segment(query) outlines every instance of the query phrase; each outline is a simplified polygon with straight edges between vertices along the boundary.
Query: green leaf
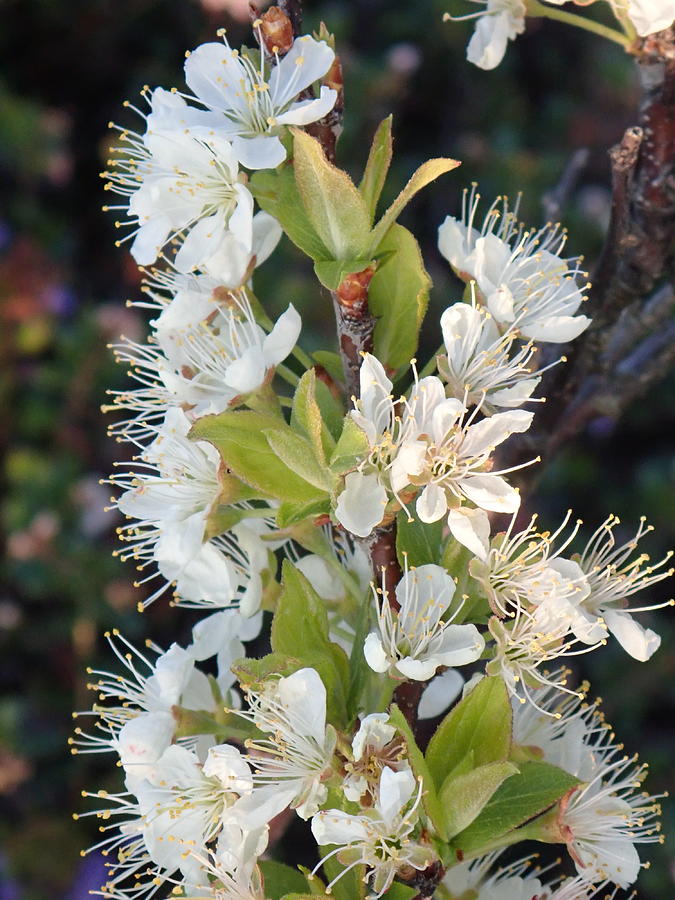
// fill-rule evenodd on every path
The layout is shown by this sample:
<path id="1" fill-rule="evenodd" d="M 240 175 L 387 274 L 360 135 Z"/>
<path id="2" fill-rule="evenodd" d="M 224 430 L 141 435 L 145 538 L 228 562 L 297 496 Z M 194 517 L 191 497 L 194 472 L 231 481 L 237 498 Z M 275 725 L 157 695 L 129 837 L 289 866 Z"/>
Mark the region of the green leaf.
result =
<path id="1" fill-rule="evenodd" d="M 352 273 L 362 271 L 372 264 L 372 259 L 357 259 L 355 260 L 323 260 L 315 262 L 314 269 L 316 275 L 321 284 L 329 290 L 336 291 L 346 276 Z"/>
<path id="2" fill-rule="evenodd" d="M 374 136 L 362 181 L 358 186 L 370 214 L 371 226 L 374 221 L 378 203 L 392 159 L 392 116 L 390 115 L 381 122 Z"/>
<path id="3" fill-rule="evenodd" d="M 324 497 L 325 492 L 307 481 L 284 463 L 270 445 L 264 431 L 279 431 L 280 420 L 273 416 L 247 410 L 242 411 L 231 411 L 202 417 L 193 425 L 190 435 L 193 439 L 205 440 L 213 444 L 221 455 L 226 466 L 247 483 L 267 496 L 298 503 L 315 501 Z"/>
<path id="4" fill-rule="evenodd" d="M 407 885 L 395 882 L 383 896 L 387 900 L 410 900 L 414 897 L 419 896 L 419 891 Z"/>
<path id="5" fill-rule="evenodd" d="M 400 564 L 404 565 L 404 558 L 407 554 L 408 565 L 419 566 L 432 563 L 438 564 L 440 552 L 443 542 L 443 520 L 429 524 L 425 524 L 415 519 L 409 522 L 408 515 L 402 510 L 398 517 L 396 535 L 397 556 Z"/>
<path id="6" fill-rule="evenodd" d="M 441 785 L 449 774 L 469 752 L 473 750 L 475 766 L 480 766 L 493 762 L 506 760 L 510 753 L 512 722 L 512 712 L 507 690 L 502 680 L 497 677 L 485 677 L 446 715 L 429 743 L 426 753 L 427 763 L 437 785 Z"/>
<path id="7" fill-rule="evenodd" d="M 317 400 L 317 381 L 314 369 L 308 369 L 301 378 L 295 392 L 291 414 L 291 427 L 296 431 L 303 432 L 310 442 L 316 458 L 321 464 L 326 465 L 327 459 L 335 448 L 335 441 L 324 422 Z"/>
<path id="8" fill-rule="evenodd" d="M 273 652 L 297 657 L 307 666 L 317 669 L 326 689 L 327 697 L 327 719 L 338 727 L 344 727 L 347 717 L 347 694 L 349 687 L 349 661 L 343 649 L 329 640 L 327 615 L 325 605 L 303 574 L 286 559 L 282 571 L 282 589 L 272 624 L 271 643 Z"/>
<path id="9" fill-rule="evenodd" d="M 439 799 L 444 815 L 448 840 L 468 827 L 476 818 L 502 783 L 511 776 L 518 773 L 518 769 L 512 762 L 492 762 L 462 774 L 451 774 L 444 782 L 439 793 Z"/>
<path id="10" fill-rule="evenodd" d="M 520 773 L 509 778 L 502 784 L 472 824 L 453 839 L 452 844 L 464 854 L 475 854 L 491 842 L 514 829 L 553 806 L 564 794 L 579 783 L 578 779 L 554 766 L 543 762 L 526 762 L 519 765 Z"/>
<path id="11" fill-rule="evenodd" d="M 232 664 L 231 669 L 240 683 L 245 686 L 254 686 L 263 682 L 271 676 L 277 675 L 285 677 L 304 667 L 304 663 L 296 656 L 289 656 L 285 654 L 273 652 L 259 659 L 245 657 L 235 660 Z"/>
<path id="12" fill-rule="evenodd" d="M 424 187 L 442 175 L 454 169 L 460 165 L 458 161 L 446 158 L 438 158 L 429 160 L 420 166 L 412 176 L 406 185 L 384 214 L 372 231 L 370 247 L 371 254 L 378 246 L 391 226 L 396 220 L 401 212 L 414 196 Z"/>
<path id="13" fill-rule="evenodd" d="M 280 504 L 276 512 L 276 524 L 279 529 L 288 529 L 310 518 L 314 518 L 318 516 L 330 514 L 331 508 L 330 498 L 325 495 L 318 499 L 307 502 L 299 503 L 295 503 L 291 501 L 285 501 Z"/>
<path id="14" fill-rule="evenodd" d="M 297 434 L 291 428 L 272 428 L 265 430 L 264 434 L 270 447 L 282 463 L 291 471 L 299 475 L 302 479 L 321 491 L 329 494 L 333 487 L 333 479 L 330 472 L 320 464 L 315 455 L 313 446 L 310 441 Z"/>
<path id="15" fill-rule="evenodd" d="M 288 163 L 273 171 L 257 171 L 250 177 L 249 188 L 262 209 L 275 217 L 280 223 L 285 233 L 296 246 L 314 260 L 329 260 L 331 255 L 311 223 L 300 199 L 292 165 Z"/>
<path id="16" fill-rule="evenodd" d="M 363 198 L 347 174 L 328 162 L 319 141 L 299 129 L 292 129 L 294 137 L 294 156 L 293 160 L 296 182 L 301 201 L 309 219 L 320 239 L 329 250 L 328 259 L 341 260 L 353 260 L 362 258 L 370 237 L 370 218 Z"/>
<path id="17" fill-rule="evenodd" d="M 350 415 L 345 417 L 343 429 L 333 453 L 329 461 L 329 469 L 336 475 L 341 475 L 353 469 L 368 456 L 370 448 L 366 434 L 354 421 Z"/>
<path id="18" fill-rule="evenodd" d="M 419 331 L 427 308 L 431 280 L 424 266 L 419 246 L 412 233 L 397 223 L 391 227 L 377 249 L 377 256 L 388 254 L 378 267 L 369 285 L 368 300 L 370 312 L 378 319 L 374 333 L 374 353 L 385 366 L 394 369 L 403 366 L 407 366 L 417 351 Z"/>
<path id="19" fill-rule="evenodd" d="M 365 866 L 358 865 L 342 876 L 335 883 L 331 889 L 331 895 L 338 900 L 362 900 L 366 894 L 366 886 L 364 882 Z M 336 848 L 331 845 L 319 848 L 319 856 L 323 858 L 322 868 L 327 882 L 331 883 L 347 867 L 338 861 L 337 854 L 328 859 L 324 858 Z"/>
<path id="20" fill-rule="evenodd" d="M 422 779 L 423 787 L 422 803 L 427 814 L 441 838 L 445 840 L 445 823 L 442 809 L 440 805 L 433 779 L 422 752 L 416 742 L 412 731 L 404 715 L 396 704 L 392 704 L 390 710 L 389 721 L 401 734 L 405 742 L 410 763 L 415 776 Z"/>
<path id="21" fill-rule="evenodd" d="M 273 860 L 263 860 L 258 863 L 264 879 L 264 889 L 265 897 L 269 900 L 279 900 L 289 893 L 303 894 L 308 888 L 307 880 L 303 874 L 287 865 Z"/>
<path id="22" fill-rule="evenodd" d="M 456 624 L 461 624 L 466 621 L 477 623 L 486 623 L 491 614 L 489 604 L 477 581 L 471 577 L 470 564 L 476 558 L 469 550 L 453 538 L 449 538 L 445 548 L 440 563 L 456 581 L 455 600 L 462 599 L 463 603 L 456 613 L 454 620 Z"/>
<path id="23" fill-rule="evenodd" d="M 329 434 L 333 440 L 332 448 L 339 437 L 342 430 L 344 414 L 344 408 L 343 404 L 324 381 L 320 375 L 317 375 L 315 393 L 316 400 L 321 414 L 322 420 L 327 429 Z"/>

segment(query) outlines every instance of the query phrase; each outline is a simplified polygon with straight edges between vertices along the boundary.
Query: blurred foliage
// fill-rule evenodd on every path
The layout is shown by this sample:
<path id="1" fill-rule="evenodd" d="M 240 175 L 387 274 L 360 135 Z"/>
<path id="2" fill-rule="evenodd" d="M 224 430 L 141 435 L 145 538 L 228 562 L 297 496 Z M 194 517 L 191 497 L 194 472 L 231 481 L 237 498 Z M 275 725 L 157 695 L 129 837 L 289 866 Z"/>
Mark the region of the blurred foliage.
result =
<path id="1" fill-rule="evenodd" d="M 66 755 L 71 709 L 87 709 L 84 667 L 111 663 L 100 632 L 118 626 L 134 639 L 150 634 L 159 644 L 182 638 L 193 617 L 158 602 L 143 619 L 136 614 L 133 570 L 112 560 L 115 518 L 102 512 L 109 489 L 99 484 L 121 449 L 107 439 L 98 408 L 108 388 L 124 383 L 104 346 L 119 335 L 142 336 L 143 322 L 123 301 L 138 294 L 138 274 L 128 255 L 113 248 L 113 223 L 101 213 L 102 191 L 96 175 L 105 162 L 110 118 L 133 126 L 133 114 L 120 108 L 124 97 L 134 98 L 144 84 L 180 85 L 183 53 L 226 25 L 232 44 L 248 38 L 243 0 L 0 0 L 3 73 L 0 79 L 0 433 L 0 528 L 6 550 L 0 580 L 0 900 L 80 899 L 100 883 L 100 859 L 79 860 L 78 848 L 96 840 L 96 820 L 70 823 L 69 812 L 80 808 L 79 791 L 116 784 L 107 757 Z M 435 247 L 435 229 L 446 214 L 458 210 L 463 186 L 477 179 L 485 196 L 522 193 L 521 212 L 526 221 L 541 223 L 541 195 L 555 186 L 572 151 L 585 146 L 590 157 L 564 215 L 572 253 L 585 253 L 590 266 L 600 246 L 609 206 L 607 150 L 631 121 L 637 97 L 631 64 L 618 48 L 554 23 L 533 22 L 496 72 L 481 72 L 463 57 L 470 26 L 440 23 L 443 11 L 466 12 L 462 0 L 306 0 L 306 24 L 315 29 L 322 18 L 335 33 L 345 68 L 347 117 L 338 152 L 340 163 L 358 177 L 365 162 L 370 138 L 382 117 L 394 113 L 395 160 L 382 202 L 390 200 L 421 161 L 446 154 L 462 160 L 462 167 L 416 199 L 402 219 L 419 237 L 435 285 L 421 360 L 438 345 L 437 314 L 460 293 Z M 622 517 L 628 529 L 643 511 L 657 527 L 649 548 L 656 556 L 673 542 L 673 430 L 675 385 L 671 379 L 645 398 L 620 425 L 600 419 L 548 469 L 534 502 L 551 525 L 571 506 L 593 527 L 611 510 Z M 673 619 L 664 609 L 650 623 L 664 636 L 663 648 L 647 666 L 632 661 L 615 646 L 579 662 L 578 669 L 604 698 L 607 717 L 618 724 L 628 752 L 639 751 L 652 765 L 651 791 L 662 791 L 672 776 L 675 664 Z M 304 341 L 311 348 L 324 344 L 333 327 L 329 304 L 319 304 L 310 265 L 287 243 L 257 276 L 256 290 L 278 313 L 291 301 L 304 312 Z M 639 896 L 652 900 L 673 895 L 673 851 L 666 846 L 646 849 L 653 867 L 642 875 Z M 665 809 L 665 832 L 674 832 L 673 803 Z"/>

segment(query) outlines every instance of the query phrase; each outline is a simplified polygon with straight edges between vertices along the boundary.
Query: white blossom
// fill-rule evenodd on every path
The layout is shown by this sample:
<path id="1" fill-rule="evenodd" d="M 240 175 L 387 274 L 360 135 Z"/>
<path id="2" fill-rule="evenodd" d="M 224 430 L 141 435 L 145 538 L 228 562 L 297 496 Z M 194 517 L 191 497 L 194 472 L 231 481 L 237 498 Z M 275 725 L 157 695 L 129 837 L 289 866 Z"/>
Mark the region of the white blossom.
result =
<path id="1" fill-rule="evenodd" d="M 232 504 L 243 517 L 254 515 L 222 535 L 208 540 L 206 533 L 207 521 L 221 494 L 221 484 L 219 478 L 220 456 L 213 446 L 203 441 L 192 441 L 187 437 L 191 424 L 182 409 L 173 408 L 168 411 L 163 425 L 155 430 L 156 438 L 143 451 L 132 471 L 113 476 L 111 483 L 124 491 L 114 504 L 131 521 L 118 529 L 118 536 L 127 545 L 116 553 L 123 559 L 134 559 L 140 572 L 151 566 L 151 572 L 137 584 L 144 584 L 159 577 L 161 584 L 141 605 L 147 606 L 173 585 L 178 603 L 191 606 L 224 607 L 238 604 L 248 616 L 257 611 L 262 593 L 260 572 L 268 566 L 268 550 L 260 536 L 268 527 L 265 520 L 268 508 L 252 509 L 248 503 Z"/>
<path id="2" fill-rule="evenodd" d="M 507 483 L 500 472 L 489 471 L 493 449 L 515 432 L 526 431 L 534 414 L 521 410 L 502 412 L 477 423 L 460 400 L 445 397 L 445 389 L 440 379 L 430 376 L 415 382 L 409 397 L 395 402 L 391 393 L 392 385 L 379 360 L 366 353 L 360 372 L 361 395 L 350 415 L 368 438 L 370 452 L 357 471 L 346 476 L 345 489 L 338 497 L 336 517 L 352 533 L 366 537 L 381 520 L 389 492 L 404 506 L 401 495 L 404 490 L 417 493 L 416 510 L 418 518 L 425 523 L 437 521 L 467 500 L 483 510 L 514 512 L 520 504 L 518 492 Z M 452 531 L 457 520 L 449 516 L 448 523 Z"/>
<path id="3" fill-rule="evenodd" d="M 442 883 L 448 894 L 450 900 L 460 900 L 468 895 L 475 900 L 536 900 L 544 900 L 542 877 L 543 873 L 540 869 L 530 872 L 535 857 L 531 856 L 508 864 L 502 865 L 494 872 L 489 871 L 495 866 L 501 851 L 496 851 L 467 863 L 461 863 L 448 869 Z"/>
<path id="4" fill-rule="evenodd" d="M 621 746 L 600 740 L 590 747 L 593 763 L 593 772 L 586 782 L 573 790 L 561 801 L 558 826 L 581 879 L 591 884 L 610 881 L 625 889 L 636 880 L 641 866 L 635 843 L 664 842 L 657 820 L 660 810 L 655 798 L 639 790 L 646 773 L 646 766 L 636 764 L 636 757 L 625 756 Z"/>
<path id="5" fill-rule="evenodd" d="M 532 341 L 519 347 L 516 344 L 519 334 L 513 323 L 502 335 L 493 317 L 485 307 L 477 306 L 474 301 L 470 304 L 462 302 L 456 303 L 445 310 L 440 319 L 446 353 L 437 359 L 439 373 L 447 385 L 447 393 L 469 405 L 478 405 L 485 414 L 490 414 L 501 408 L 516 408 L 529 400 L 540 381 L 543 370 L 534 371 L 531 363 L 536 349 Z"/>
<path id="6" fill-rule="evenodd" d="M 147 117 L 147 128 L 144 135 L 121 129 L 120 145 L 112 149 L 116 155 L 109 163 L 107 189 L 127 199 L 123 206 L 108 206 L 113 210 L 125 210 L 132 229 L 123 240 L 132 240 L 130 251 L 139 265 L 151 265 L 171 239 L 178 237 L 183 238 L 172 264 L 182 273 L 211 264 L 212 274 L 217 275 L 219 262 L 227 265 L 222 274 L 229 281 L 239 285 L 246 275 L 253 252 L 253 198 L 240 176 L 236 154 L 227 138 L 206 128 L 193 128 L 192 124 L 201 113 L 189 109 L 180 97 L 159 89 L 147 97 L 151 111 Z M 239 261 L 238 272 L 231 269 L 234 261 Z"/>
<path id="7" fill-rule="evenodd" d="M 327 73 L 334 59 L 334 51 L 323 41 L 318 41 L 307 34 L 296 38 L 290 50 L 281 58 L 275 53 L 269 70 L 262 55 L 258 54 L 259 63 L 246 50 L 240 51 L 230 48 L 222 30 L 223 43 L 204 43 L 189 55 L 185 64 L 185 77 L 188 86 L 199 101 L 210 111 L 208 132 L 231 139 L 235 156 L 248 169 L 275 168 L 286 158 L 286 151 L 279 137 L 283 125 L 303 126 L 323 118 L 334 106 L 337 96 L 334 89 L 322 85 L 318 99 L 297 99 L 305 90 Z"/>
<path id="8" fill-rule="evenodd" d="M 467 48 L 467 59 L 482 69 L 489 70 L 498 66 L 504 56 L 508 41 L 513 40 L 525 30 L 526 5 L 524 0 L 473 0 L 485 8 L 479 12 L 457 17 L 445 14 L 444 19 L 458 21 L 469 19 L 477 19 L 474 33 Z"/>
<path id="9" fill-rule="evenodd" d="M 434 861 L 435 855 L 431 847 L 419 843 L 412 835 L 418 820 L 422 789 L 408 769 L 396 772 L 386 766 L 382 771 L 377 799 L 373 807 L 360 815 L 353 815 L 334 808 L 320 812 L 312 819 L 312 832 L 319 846 L 338 845 L 328 856 L 336 855 L 347 866 L 331 883 L 328 888 L 354 866 L 361 864 L 367 866 L 375 897 L 381 897 L 390 886 L 398 870 L 409 866 L 422 871 Z"/>
<path id="10" fill-rule="evenodd" d="M 326 799 L 327 789 L 324 781 L 331 772 L 336 739 L 335 729 L 326 722 L 326 690 L 318 673 L 312 668 L 303 668 L 288 676 L 266 680 L 259 689 L 247 688 L 246 694 L 250 709 L 236 713 L 251 722 L 269 737 L 248 741 L 249 754 L 247 758 L 252 768 L 255 789 L 248 800 L 237 805 L 249 828 L 259 827 L 290 805 L 304 819 L 311 817 Z"/>
<path id="11" fill-rule="evenodd" d="M 382 771 L 386 766 L 394 771 L 410 769 L 401 740 L 393 726 L 389 722 L 388 713 L 371 713 L 362 719 L 352 741 L 352 758 L 345 763 L 346 776 L 342 786 L 345 798 L 358 803 L 366 793 L 370 793 L 372 800 L 376 799 Z"/>
<path id="12" fill-rule="evenodd" d="M 109 430 L 112 435 L 124 439 L 141 440 L 152 434 L 159 419 L 174 407 L 182 407 L 190 421 L 207 414 L 223 412 L 227 407 L 240 403 L 270 380 L 277 365 L 285 359 L 295 346 L 301 327 L 300 317 L 292 305 L 281 315 L 268 334 L 257 324 L 245 291 L 225 291 L 214 289 L 210 277 L 194 277 L 191 289 L 178 295 L 188 298 L 194 314 L 197 309 L 201 315 L 189 324 L 180 324 L 181 312 L 170 318 L 172 307 L 168 306 L 156 322 L 157 330 L 145 345 L 127 339 L 113 347 L 117 362 L 130 366 L 129 374 L 141 387 L 131 390 L 113 392 L 114 402 L 106 410 L 129 410 L 135 414 L 133 418 L 115 423 Z"/>
<path id="13" fill-rule="evenodd" d="M 588 596 L 583 600 L 583 605 L 588 614 L 601 616 L 612 634 L 632 657 L 641 661 L 647 661 L 659 647 L 661 639 L 652 629 L 646 629 L 633 619 L 632 613 L 652 610 L 674 604 L 673 599 L 663 603 L 631 608 L 628 604 L 628 598 L 658 582 L 673 575 L 674 568 L 662 569 L 672 558 L 672 551 L 668 553 L 658 562 L 651 565 L 648 553 L 643 553 L 633 556 L 641 539 L 652 530 L 652 526 L 647 526 L 643 516 L 634 536 L 623 544 L 617 545 L 613 530 L 621 523 L 616 516 L 610 515 L 590 538 L 583 552 L 578 558 L 578 564 L 585 575 L 589 588 Z"/>
<path id="14" fill-rule="evenodd" d="M 444 622 L 442 617 L 449 609 L 455 590 L 455 582 L 441 566 L 427 564 L 407 570 L 395 589 L 397 609 L 392 608 L 391 599 L 384 594 L 377 602 L 378 630 L 370 633 L 365 641 L 364 654 L 368 665 L 376 672 L 387 672 L 394 677 L 423 681 L 429 680 L 440 666 L 455 667 L 473 662 L 479 658 L 486 644 L 474 624 L 452 625 L 452 618 Z"/>
<path id="15" fill-rule="evenodd" d="M 672 0 L 607 0 L 616 16 L 623 20 L 627 16 L 639 35 L 643 37 L 667 29 L 675 20 L 675 9 Z M 545 0 L 551 5 L 561 5 L 567 0 Z M 581 1 L 577 0 L 582 6 Z"/>
<path id="16" fill-rule="evenodd" d="M 507 199 L 497 198 L 490 207 L 480 228 L 475 223 L 480 197 L 474 184 L 470 194 L 464 192 L 461 218 L 447 217 L 439 229 L 439 249 L 461 279 L 476 282 L 478 298 L 486 307 L 501 329 L 516 328 L 524 338 L 557 343 L 573 340 L 587 328 L 591 321 L 588 317 L 576 314 L 584 299 L 582 289 L 577 286 L 577 278 L 582 275 L 579 259 L 565 258 L 560 255 L 566 242 L 566 235 L 559 225 L 547 225 L 538 230 L 528 229 L 517 220 L 517 209 L 509 210 Z"/>

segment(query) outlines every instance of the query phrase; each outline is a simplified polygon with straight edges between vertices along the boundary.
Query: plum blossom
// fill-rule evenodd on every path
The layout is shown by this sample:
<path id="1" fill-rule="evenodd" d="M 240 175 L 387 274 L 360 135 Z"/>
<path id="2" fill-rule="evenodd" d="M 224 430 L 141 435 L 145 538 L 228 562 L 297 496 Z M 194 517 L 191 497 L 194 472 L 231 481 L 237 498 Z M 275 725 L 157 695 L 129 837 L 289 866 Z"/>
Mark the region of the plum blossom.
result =
<path id="1" fill-rule="evenodd" d="M 442 567 L 431 564 L 407 569 L 395 590 L 398 611 L 394 611 L 386 594 L 377 603 L 378 630 L 370 633 L 365 641 L 364 652 L 367 663 L 374 671 L 414 680 L 425 681 L 431 678 L 439 667 L 455 667 L 473 662 L 479 658 L 486 644 L 474 624 L 452 625 L 452 618 L 444 622 L 442 617 L 449 609 L 455 590 L 455 582 Z"/>
<path id="2" fill-rule="evenodd" d="M 643 37 L 667 29 L 675 20 L 675 9 L 671 0 L 608 0 L 609 4 L 617 17 L 622 21 L 627 16 L 639 35 Z M 545 0 L 552 5 L 562 5 L 567 0 Z M 588 0 L 574 0 L 581 5 L 587 5 Z"/>
<path id="3" fill-rule="evenodd" d="M 312 832 L 319 846 L 338 845 L 328 856 L 336 855 L 346 866 L 327 888 L 355 866 L 361 864 L 367 867 L 375 897 L 381 897 L 390 886 L 397 872 L 406 866 L 422 871 L 434 861 L 436 855 L 430 846 L 421 844 L 412 836 L 418 820 L 422 789 L 409 770 L 395 771 L 385 765 L 381 775 L 377 798 L 373 807 L 364 811 L 363 815 L 354 815 L 335 809 L 320 811 L 311 821 Z"/>
<path id="4" fill-rule="evenodd" d="M 515 432 L 524 432 L 530 425 L 534 414 L 521 410 L 502 412 L 476 423 L 460 400 L 446 397 L 443 383 L 435 375 L 420 379 L 414 385 L 409 397 L 395 401 L 391 393 L 392 385 L 379 360 L 366 353 L 360 372 L 361 395 L 350 415 L 369 440 L 369 454 L 357 470 L 347 475 L 344 489 L 338 497 L 336 517 L 343 526 L 358 536 L 366 537 L 382 519 L 390 492 L 403 506 L 402 493 L 417 495 L 415 509 L 420 520 L 428 524 L 448 515 L 449 528 L 484 532 L 486 516 L 477 520 L 470 510 L 458 516 L 452 514 L 467 500 L 481 510 L 516 512 L 520 503 L 519 493 L 502 478 L 503 472 L 489 471 L 491 454 L 497 446 Z"/>
<path id="5" fill-rule="evenodd" d="M 249 753 L 247 758 L 253 772 L 254 790 L 250 797 L 236 805 L 250 828 L 260 827 L 288 806 L 296 810 L 300 818 L 309 819 L 327 798 L 327 788 L 324 782 L 332 770 L 336 736 L 334 728 L 326 722 L 326 689 L 316 669 L 303 668 L 288 676 L 266 680 L 257 691 L 250 687 L 245 691 L 250 709 L 236 712 L 269 736 L 247 742 Z"/>
<path id="6" fill-rule="evenodd" d="M 663 569 L 673 555 L 671 550 L 657 563 L 649 563 L 649 554 L 643 553 L 633 556 L 640 540 L 654 528 L 645 524 L 646 519 L 642 516 L 636 534 L 625 543 L 617 546 L 614 530 L 620 523 L 618 517 L 610 515 L 591 537 L 582 553 L 578 558 L 578 565 L 585 575 L 589 590 L 582 604 L 587 614 L 601 616 L 612 634 L 632 657 L 641 661 L 647 661 L 660 646 L 660 636 L 650 629 L 646 629 L 633 619 L 633 613 L 652 610 L 674 604 L 673 600 L 640 607 L 628 607 L 628 597 L 674 574 L 674 568 Z"/>
<path id="7" fill-rule="evenodd" d="M 343 792 L 348 800 L 359 802 L 366 793 L 370 793 L 372 800 L 376 799 L 381 773 L 386 766 L 395 771 L 410 769 L 401 740 L 397 735 L 396 729 L 389 723 L 388 713 L 371 713 L 362 719 L 352 741 L 352 759 L 345 763 L 346 776 L 343 783 Z"/>
<path id="8" fill-rule="evenodd" d="M 189 54 L 185 64 L 186 83 L 195 96 L 209 111 L 207 133 L 231 140 L 235 157 L 245 167 L 251 169 L 276 168 L 287 156 L 279 136 L 284 125 L 304 126 L 322 118 L 332 110 L 338 94 L 334 89 L 322 85 L 319 98 L 299 99 L 300 95 L 327 73 L 335 57 L 334 51 L 323 41 L 318 41 L 308 35 L 298 36 L 288 52 L 281 59 L 275 52 L 269 70 L 262 55 L 258 63 L 246 50 L 232 50 L 221 30 L 223 41 L 203 44 Z"/>
<path id="9" fill-rule="evenodd" d="M 517 408 L 530 399 L 540 381 L 543 370 L 534 371 L 531 364 L 535 349 L 532 341 L 514 350 L 514 345 L 520 336 L 514 324 L 501 334 L 493 317 L 486 308 L 476 305 L 475 298 L 471 304 L 460 302 L 454 304 L 445 310 L 440 321 L 446 353 L 437 358 L 439 374 L 446 383 L 449 396 L 456 397 L 468 405 L 478 405 L 483 413 L 490 414 L 501 408 Z"/>
<path id="10" fill-rule="evenodd" d="M 182 314 L 169 305 L 156 322 L 157 330 L 144 345 L 127 339 L 114 347 L 116 361 L 129 366 L 129 373 L 140 387 L 132 390 L 111 392 L 115 402 L 106 407 L 106 411 L 124 410 L 133 413 L 133 417 L 116 422 L 108 430 L 113 436 L 136 441 L 147 439 L 170 408 L 180 406 L 190 421 L 207 414 L 217 413 L 243 401 L 247 395 L 260 389 L 273 375 L 276 366 L 286 358 L 296 344 L 302 321 L 291 303 L 267 334 L 256 321 L 245 290 L 230 292 L 216 286 L 208 276 L 193 277 L 191 288 L 179 294 L 181 306 L 190 303 L 192 323 L 178 324 Z"/>
<path id="11" fill-rule="evenodd" d="M 516 327 L 522 337 L 537 341 L 562 343 L 573 340 L 589 326 L 590 318 L 576 313 L 584 300 L 583 290 L 576 283 L 581 274 L 580 260 L 561 256 L 567 237 L 559 225 L 549 224 L 538 230 L 528 229 L 517 220 L 517 207 L 510 211 L 507 199 L 498 197 L 489 208 L 480 229 L 475 223 L 480 197 L 474 184 L 470 193 L 464 192 L 461 218 L 447 217 L 439 229 L 439 249 L 459 277 L 468 282 L 475 281 L 479 301 L 484 304 L 501 330 Z"/>
<path id="12" fill-rule="evenodd" d="M 257 612 L 262 594 L 260 571 L 268 566 L 268 551 L 259 534 L 267 528 L 264 517 L 234 526 L 228 533 L 209 540 L 206 535 L 207 520 L 221 493 L 219 475 L 220 455 L 209 443 L 189 440 L 190 421 L 180 408 L 171 408 L 167 413 L 163 424 L 155 430 L 155 438 L 144 450 L 132 471 L 113 475 L 111 484 L 124 490 L 114 504 L 131 521 L 117 530 L 126 547 L 116 553 L 123 559 L 133 559 L 141 572 L 151 565 L 151 572 L 138 583 L 143 584 L 159 577 L 162 584 L 141 604 L 146 607 L 173 584 L 179 604 L 225 608 L 241 602 L 247 615 Z M 244 517 L 250 510 L 245 503 L 237 507 Z"/>
<path id="13" fill-rule="evenodd" d="M 173 262 L 178 271 L 187 272 L 210 265 L 214 275 L 218 275 L 218 263 L 225 264 L 222 274 L 226 281 L 236 286 L 243 281 L 253 255 L 253 198 L 240 176 L 237 159 L 231 144 L 224 136 L 204 129 L 192 130 L 184 124 L 186 115 L 189 122 L 192 113 L 178 97 L 167 104 L 167 91 L 154 91 L 149 99 L 151 110 L 144 135 L 121 129 L 120 145 L 112 149 L 116 156 L 109 161 L 110 169 L 102 174 L 107 178 L 106 189 L 125 197 L 125 204 L 106 208 L 126 211 L 132 230 L 121 242 L 132 240 L 130 250 L 138 265 L 151 265 L 174 237 L 183 237 Z M 238 261 L 238 270 L 234 271 L 233 264 Z"/>
<path id="14" fill-rule="evenodd" d="M 526 5 L 524 0 L 476 0 L 485 10 L 456 17 L 446 13 L 443 19 L 456 21 L 476 19 L 476 28 L 467 48 L 467 59 L 484 70 L 494 69 L 503 59 L 509 40 L 513 40 L 525 30 Z"/>

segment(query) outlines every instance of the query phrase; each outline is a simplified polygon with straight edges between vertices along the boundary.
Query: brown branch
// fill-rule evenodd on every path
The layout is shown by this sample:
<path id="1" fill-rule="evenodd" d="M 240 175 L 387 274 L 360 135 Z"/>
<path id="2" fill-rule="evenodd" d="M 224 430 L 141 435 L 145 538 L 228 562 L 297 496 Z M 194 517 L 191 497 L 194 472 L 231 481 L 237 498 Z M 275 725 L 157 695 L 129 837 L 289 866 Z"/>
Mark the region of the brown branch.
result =
<path id="1" fill-rule="evenodd" d="M 612 215 L 605 243 L 594 273 L 587 311 L 593 320 L 591 327 L 570 347 L 563 349 L 570 361 L 566 366 L 551 370 L 542 380 L 541 393 L 549 399 L 537 416 L 531 432 L 513 437 L 500 455 L 499 465 L 513 465 L 539 454 L 546 463 L 564 443 L 575 438 L 595 415 L 607 415 L 618 418 L 635 399 L 666 373 L 673 360 L 665 349 L 656 353 L 657 364 L 642 354 L 630 352 L 665 322 L 673 310 L 671 287 L 653 294 L 661 280 L 672 277 L 675 254 L 675 27 L 637 41 L 633 49 L 643 93 L 636 124 L 626 131 L 620 143 L 610 151 L 612 174 Z M 521 489 L 532 489 L 532 479 L 521 483 Z M 631 385 L 620 373 L 631 371 Z M 640 360 L 644 371 L 635 369 Z M 542 357 L 547 360 L 547 347 Z"/>
<path id="2" fill-rule="evenodd" d="M 368 305 L 368 287 L 375 271 L 374 267 L 369 266 L 363 271 L 347 275 L 338 288 L 332 295 L 337 327 L 339 348 L 345 375 L 345 384 L 348 398 L 360 396 L 360 385 L 359 374 L 364 353 L 373 351 L 373 336 L 376 320 L 370 313 Z"/>

